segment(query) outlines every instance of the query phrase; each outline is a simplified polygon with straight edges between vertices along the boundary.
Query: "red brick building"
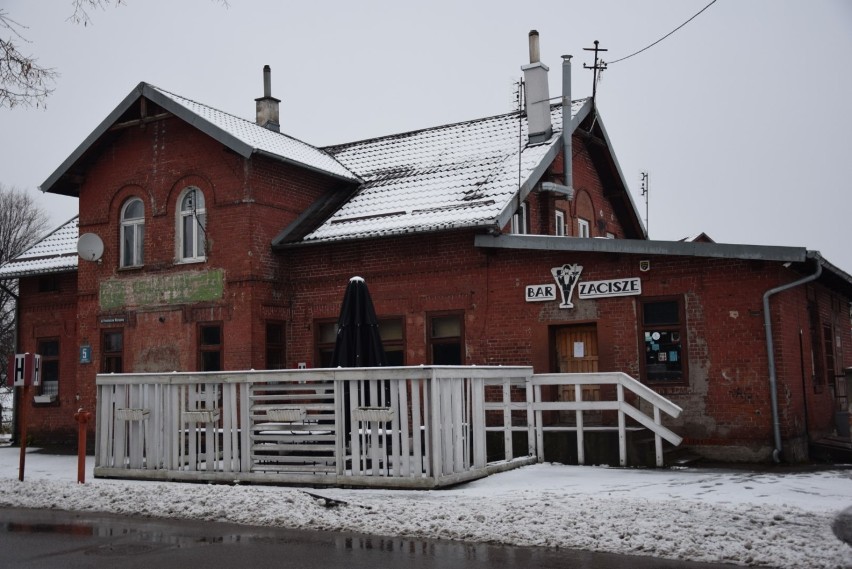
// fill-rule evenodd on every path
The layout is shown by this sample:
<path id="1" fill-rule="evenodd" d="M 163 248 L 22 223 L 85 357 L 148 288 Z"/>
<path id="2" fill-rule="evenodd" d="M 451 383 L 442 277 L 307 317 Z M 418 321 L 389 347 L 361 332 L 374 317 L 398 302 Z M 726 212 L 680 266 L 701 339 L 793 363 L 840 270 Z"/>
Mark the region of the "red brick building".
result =
<path id="1" fill-rule="evenodd" d="M 624 371 L 685 408 L 681 418 L 669 424 L 695 452 L 710 458 L 732 460 L 807 460 L 810 444 L 826 437 L 849 440 L 845 369 L 852 367 L 850 324 L 851 276 L 805 248 L 717 244 L 711 241 L 665 242 L 648 240 L 599 114 L 590 99 L 550 105 L 546 66 L 535 60 L 524 68 L 529 104 L 519 112 L 326 148 L 316 148 L 278 132 L 278 105 L 266 76 L 255 122 L 246 121 L 142 82 L 41 186 L 44 191 L 79 197 L 80 215 L 0 269 L 2 278 L 20 278 L 18 350 L 42 353 L 46 379 L 34 401 L 18 402 L 31 407 L 29 433 L 39 442 L 73 440 L 77 408 L 94 409 L 96 373 L 296 368 L 328 366 L 343 289 L 352 275 L 364 276 L 370 288 L 390 364 L 531 364 L 537 372 Z"/>

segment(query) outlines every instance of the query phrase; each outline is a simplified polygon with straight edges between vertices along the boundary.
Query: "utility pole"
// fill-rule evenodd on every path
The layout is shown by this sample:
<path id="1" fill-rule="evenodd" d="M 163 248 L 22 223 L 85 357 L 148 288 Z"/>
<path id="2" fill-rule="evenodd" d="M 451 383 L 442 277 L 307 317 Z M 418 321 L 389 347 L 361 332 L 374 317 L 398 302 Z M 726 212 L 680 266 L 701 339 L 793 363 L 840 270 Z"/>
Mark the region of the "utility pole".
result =
<path id="1" fill-rule="evenodd" d="M 594 40 L 594 48 L 582 48 L 586 51 L 594 51 L 594 66 L 589 66 L 584 63 L 584 69 L 593 69 L 593 93 L 592 98 L 594 103 L 596 100 L 596 89 L 600 72 L 608 68 L 605 62 L 599 59 L 599 53 L 608 51 L 607 49 L 599 48 L 599 40 Z"/>

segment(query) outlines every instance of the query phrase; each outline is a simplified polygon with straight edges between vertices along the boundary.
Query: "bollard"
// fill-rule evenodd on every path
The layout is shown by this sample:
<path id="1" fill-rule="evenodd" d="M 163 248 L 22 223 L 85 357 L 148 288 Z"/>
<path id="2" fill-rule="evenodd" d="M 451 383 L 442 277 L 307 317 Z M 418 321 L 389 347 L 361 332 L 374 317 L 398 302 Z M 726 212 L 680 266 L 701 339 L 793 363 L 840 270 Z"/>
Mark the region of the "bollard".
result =
<path id="1" fill-rule="evenodd" d="M 91 412 L 84 412 L 81 407 L 73 417 L 78 423 L 78 474 L 77 481 L 80 485 L 85 483 L 85 470 L 86 448 L 87 424 L 91 417 Z"/>

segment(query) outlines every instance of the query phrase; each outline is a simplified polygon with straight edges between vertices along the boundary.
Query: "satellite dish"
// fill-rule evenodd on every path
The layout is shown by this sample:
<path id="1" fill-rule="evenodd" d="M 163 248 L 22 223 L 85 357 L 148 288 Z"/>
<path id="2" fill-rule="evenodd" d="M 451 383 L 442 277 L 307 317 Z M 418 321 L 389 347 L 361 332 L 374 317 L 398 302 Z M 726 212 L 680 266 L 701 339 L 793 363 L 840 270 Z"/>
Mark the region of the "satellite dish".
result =
<path id="1" fill-rule="evenodd" d="M 85 233 L 78 238 L 77 251 L 80 258 L 89 261 L 98 261 L 101 257 L 104 251 L 104 246 L 103 242 L 99 236 L 93 233 Z"/>

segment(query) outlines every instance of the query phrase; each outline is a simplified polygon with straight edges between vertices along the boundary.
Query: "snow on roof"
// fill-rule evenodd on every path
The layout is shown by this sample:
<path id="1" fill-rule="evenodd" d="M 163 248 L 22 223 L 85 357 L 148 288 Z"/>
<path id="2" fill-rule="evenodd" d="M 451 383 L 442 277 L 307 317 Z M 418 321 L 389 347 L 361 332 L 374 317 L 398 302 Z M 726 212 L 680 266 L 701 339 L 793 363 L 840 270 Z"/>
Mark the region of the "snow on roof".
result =
<path id="1" fill-rule="evenodd" d="M 248 120 L 224 112 L 180 96 L 146 83 L 149 89 L 187 110 L 193 115 L 234 138 L 258 152 L 347 180 L 358 182 L 357 177 L 326 152 L 285 134 L 273 131 Z M 166 104 L 148 92 L 143 93 L 168 110 L 175 112 L 174 106 Z M 174 113 L 203 130 L 206 129 L 189 117 Z"/>
<path id="2" fill-rule="evenodd" d="M 79 227 L 78 218 L 76 216 L 44 237 L 31 247 L 13 259 L 0 266 L 0 278 L 8 279 L 39 274 L 66 272 L 76 270 L 78 261 L 77 246 Z"/>
<path id="3" fill-rule="evenodd" d="M 527 145 L 527 122 L 525 116 L 513 113 L 331 147 L 325 149 L 364 181 L 358 191 L 324 223 L 304 237 L 303 242 L 329 241 L 456 228 L 501 225 L 501 218 L 512 199 L 525 185 L 536 182 L 546 165 L 546 156 L 561 147 L 562 111 L 558 104 L 550 108 L 554 134 L 545 144 Z M 585 99 L 572 102 L 572 117 L 576 117 L 589 101 Z"/>
<path id="4" fill-rule="evenodd" d="M 40 187 L 43 191 L 68 195 L 76 195 L 76 191 L 68 191 L 63 180 L 73 167 L 122 116 L 126 111 L 136 104 L 140 97 L 145 97 L 239 154 L 247 158 L 257 152 L 273 159 L 293 164 L 349 182 L 358 183 L 359 179 L 326 152 L 287 135 L 273 131 L 249 121 L 180 96 L 146 83 L 142 82 L 115 108 Z"/>

